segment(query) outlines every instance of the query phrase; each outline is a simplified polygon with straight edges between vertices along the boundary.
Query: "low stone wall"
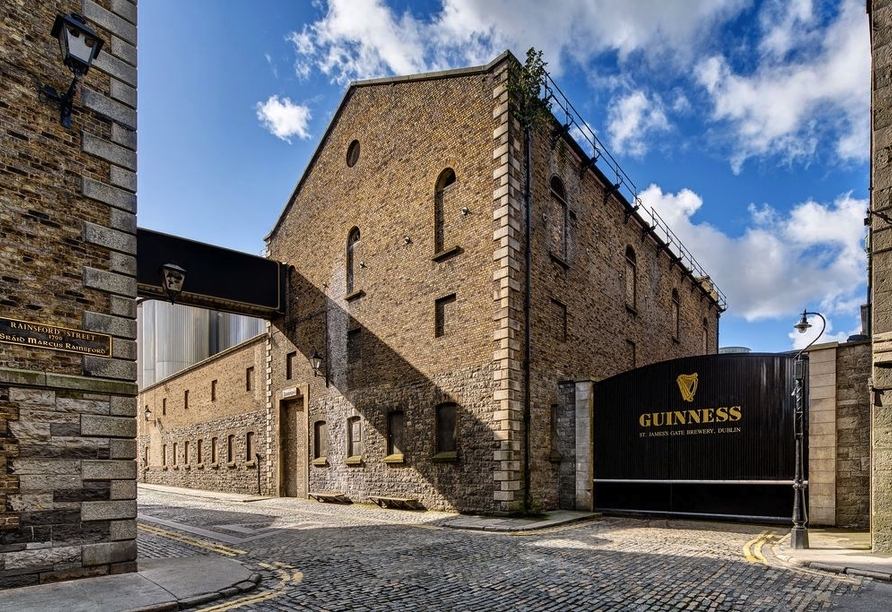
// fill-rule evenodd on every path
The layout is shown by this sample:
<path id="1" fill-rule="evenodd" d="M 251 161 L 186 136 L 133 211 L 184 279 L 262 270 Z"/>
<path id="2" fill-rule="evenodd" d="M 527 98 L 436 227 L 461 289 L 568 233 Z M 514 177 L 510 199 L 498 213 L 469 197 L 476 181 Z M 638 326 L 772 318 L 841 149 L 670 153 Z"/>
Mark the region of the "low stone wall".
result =
<path id="1" fill-rule="evenodd" d="M 869 342 L 841 344 L 837 353 L 837 396 L 836 435 L 837 439 L 836 456 L 837 460 L 836 473 L 836 527 L 866 529 L 870 527 L 869 515 L 870 507 L 870 413 L 868 381 L 871 365 L 871 347 Z"/>

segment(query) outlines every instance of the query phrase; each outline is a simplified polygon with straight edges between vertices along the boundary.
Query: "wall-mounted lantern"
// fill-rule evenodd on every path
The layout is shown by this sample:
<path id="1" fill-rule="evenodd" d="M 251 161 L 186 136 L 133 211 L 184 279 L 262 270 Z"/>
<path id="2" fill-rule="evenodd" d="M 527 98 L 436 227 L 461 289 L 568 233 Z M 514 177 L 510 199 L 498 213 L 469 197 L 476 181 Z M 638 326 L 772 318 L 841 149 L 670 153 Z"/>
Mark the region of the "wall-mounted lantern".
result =
<path id="1" fill-rule="evenodd" d="M 146 406 L 144 410 L 144 417 L 147 422 L 151 419 L 152 412 L 148 406 Z"/>
<path id="2" fill-rule="evenodd" d="M 314 377 L 322 375 L 321 369 L 322 369 L 324 358 L 314 349 L 313 354 L 309 357 L 309 361 L 314 373 Z"/>
<path id="3" fill-rule="evenodd" d="M 84 76 L 100 51 L 105 42 L 87 25 L 83 16 L 75 13 L 67 15 L 58 15 L 51 30 L 51 35 L 59 41 L 63 62 L 73 73 L 74 77 L 66 93 L 61 94 L 54 88 L 50 86 L 41 86 L 39 92 L 41 97 L 54 101 L 60 106 L 60 123 L 63 127 L 70 128 L 72 104 L 80 77 Z"/>
<path id="4" fill-rule="evenodd" d="M 182 291 L 186 275 L 186 270 L 175 263 L 166 263 L 161 267 L 160 272 L 162 279 L 162 288 L 172 303 L 174 303 Z"/>

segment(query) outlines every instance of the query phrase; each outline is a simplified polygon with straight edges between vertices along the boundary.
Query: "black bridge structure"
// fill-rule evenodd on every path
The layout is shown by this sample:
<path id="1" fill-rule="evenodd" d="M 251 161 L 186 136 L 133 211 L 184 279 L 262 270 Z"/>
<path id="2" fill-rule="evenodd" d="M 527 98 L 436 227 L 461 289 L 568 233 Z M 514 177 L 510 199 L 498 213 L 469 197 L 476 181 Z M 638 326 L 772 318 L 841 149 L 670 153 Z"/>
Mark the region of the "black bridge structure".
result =
<path id="1" fill-rule="evenodd" d="M 286 265 L 266 258 L 141 228 L 137 228 L 137 296 L 141 298 L 169 300 L 162 286 L 161 268 L 167 264 L 174 264 L 186 270 L 182 293 L 176 299 L 177 303 L 260 318 L 268 320 L 284 313 L 285 303 Z"/>

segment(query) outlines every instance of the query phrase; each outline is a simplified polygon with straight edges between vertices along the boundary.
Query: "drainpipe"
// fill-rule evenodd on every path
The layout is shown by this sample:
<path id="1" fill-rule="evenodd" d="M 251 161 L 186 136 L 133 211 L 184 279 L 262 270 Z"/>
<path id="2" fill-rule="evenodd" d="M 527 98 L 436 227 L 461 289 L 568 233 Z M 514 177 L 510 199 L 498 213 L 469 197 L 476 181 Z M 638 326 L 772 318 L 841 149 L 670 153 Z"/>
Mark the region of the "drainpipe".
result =
<path id="1" fill-rule="evenodd" d="M 528 514 L 531 510 L 530 472 L 531 410 L 531 240 L 531 127 L 528 122 L 524 129 L 525 181 L 525 289 L 524 312 L 525 343 L 523 368 L 524 372 L 524 394 L 523 417 L 524 444 L 523 463 L 524 489 L 524 513 Z"/>

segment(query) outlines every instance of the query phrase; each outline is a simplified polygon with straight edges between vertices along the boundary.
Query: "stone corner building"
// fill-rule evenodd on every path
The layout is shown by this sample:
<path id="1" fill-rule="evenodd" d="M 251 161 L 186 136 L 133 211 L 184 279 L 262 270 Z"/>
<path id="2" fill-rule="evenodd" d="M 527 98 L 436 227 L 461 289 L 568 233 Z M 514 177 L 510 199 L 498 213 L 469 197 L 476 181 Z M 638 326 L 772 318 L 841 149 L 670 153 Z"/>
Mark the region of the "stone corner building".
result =
<path id="1" fill-rule="evenodd" d="M 870 209 L 871 233 L 869 250 L 870 262 L 871 334 L 873 338 L 873 361 L 870 398 L 871 412 L 871 530 L 874 551 L 892 553 L 892 274 L 892 223 L 889 218 L 892 213 L 892 0 L 867 0 L 867 7 L 871 42 L 872 64 L 871 99 L 871 146 Z"/>
<path id="2" fill-rule="evenodd" d="M 423 507 L 493 513 L 591 506 L 588 382 L 656 361 L 717 352 L 718 318 L 725 305 L 706 276 L 686 265 L 615 185 L 556 122 L 535 131 L 530 152 L 530 267 L 526 263 L 526 169 L 523 135 L 509 102 L 507 82 L 512 55 L 505 53 L 487 66 L 353 83 L 267 240 L 269 257 L 289 265 L 287 315 L 271 321 L 262 355 L 253 344 L 144 390 L 139 402 L 155 416 L 167 405 L 163 432 L 153 421 L 139 420 L 148 481 L 209 488 L 226 485 L 283 496 L 335 491 L 357 502 L 378 496 L 416 500 Z M 238 391 L 231 401 L 262 420 L 239 424 L 210 410 L 211 378 Z M 197 467 L 198 447 L 206 464 L 210 447 L 218 448 L 217 468 Z M 316 374 L 308 358 L 316 352 L 325 360 Z"/>
<path id="3" fill-rule="evenodd" d="M 0 344 L 0 588 L 136 570 L 136 546 L 136 390 L 135 253 L 136 211 L 136 1 L 125 0 L 74 0 L 38 2 L 3 2 L 0 6 L 0 233 L 0 318 L 4 335 Z M 80 13 L 106 43 L 75 95 L 71 129 L 61 127 L 59 105 L 38 101 L 38 82 L 65 91 L 73 77 L 61 60 L 58 41 L 49 34 L 57 15 Z M 86 338 L 101 338 L 105 345 L 99 356 L 64 349 Z"/>

